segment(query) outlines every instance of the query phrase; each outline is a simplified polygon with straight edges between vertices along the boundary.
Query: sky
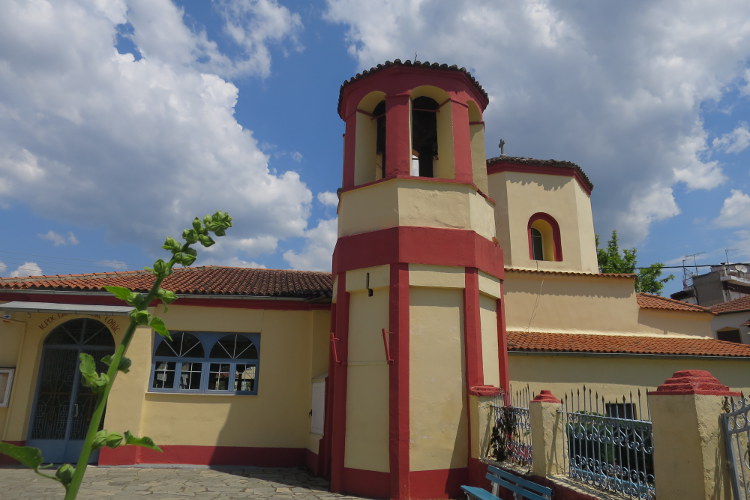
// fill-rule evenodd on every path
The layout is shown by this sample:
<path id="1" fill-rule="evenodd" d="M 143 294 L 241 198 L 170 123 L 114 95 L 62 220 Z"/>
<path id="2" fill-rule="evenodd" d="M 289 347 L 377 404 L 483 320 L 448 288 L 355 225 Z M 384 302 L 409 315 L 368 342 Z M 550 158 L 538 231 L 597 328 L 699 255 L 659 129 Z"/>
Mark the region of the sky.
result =
<path id="1" fill-rule="evenodd" d="M 595 186 L 591 197 L 596 230 L 604 242 L 615 228 L 623 247 L 637 247 L 640 265 L 662 262 L 668 265 L 750 262 L 750 1 L 637 0 L 626 2 L 475 0 L 4 0 L 0 26 L 0 216 L 6 231 L 0 241 L 0 276 L 101 272 L 140 269 L 163 255 L 160 246 L 166 234 L 178 236 L 194 217 L 224 209 L 234 217 L 234 228 L 217 245 L 201 252 L 197 264 L 328 270 L 336 235 L 336 190 L 341 184 L 343 124 L 336 111 L 340 84 L 361 71 L 393 58 L 438 62 L 466 67 L 489 93 L 490 103 L 484 114 L 488 156 L 497 156 L 500 137 L 507 155 L 573 161 L 582 167 Z M 678 268 L 665 293 L 681 289 L 682 271 Z"/>

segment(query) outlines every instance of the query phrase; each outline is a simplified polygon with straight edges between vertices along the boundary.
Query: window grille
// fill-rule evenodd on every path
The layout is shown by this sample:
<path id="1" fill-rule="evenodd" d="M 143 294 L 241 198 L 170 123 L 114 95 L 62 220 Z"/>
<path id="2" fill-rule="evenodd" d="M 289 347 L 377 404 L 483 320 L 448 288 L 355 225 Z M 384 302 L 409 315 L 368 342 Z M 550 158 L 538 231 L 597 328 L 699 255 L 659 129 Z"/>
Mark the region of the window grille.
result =
<path id="1" fill-rule="evenodd" d="M 172 339 L 157 337 L 155 341 L 153 363 L 150 390 L 154 392 L 192 392 L 212 394 L 257 394 L 257 388 L 259 353 L 259 334 L 238 333 L 190 332 L 171 332 Z"/>

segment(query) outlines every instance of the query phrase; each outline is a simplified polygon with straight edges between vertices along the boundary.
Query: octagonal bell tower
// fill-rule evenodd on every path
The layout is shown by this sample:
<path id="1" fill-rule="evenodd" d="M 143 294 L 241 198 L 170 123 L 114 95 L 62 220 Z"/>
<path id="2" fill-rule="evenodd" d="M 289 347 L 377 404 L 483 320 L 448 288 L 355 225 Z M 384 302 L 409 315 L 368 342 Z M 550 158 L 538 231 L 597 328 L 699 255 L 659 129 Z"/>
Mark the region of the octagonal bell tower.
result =
<path id="1" fill-rule="evenodd" d="M 452 66 L 396 60 L 367 71 L 342 84 L 338 112 L 345 122 L 343 176 L 338 215 L 338 238 L 333 260 L 335 285 L 325 437 L 320 451 L 328 463 L 332 490 L 373 497 L 404 498 L 439 498 L 458 494 L 458 487 L 482 472 L 479 460 L 480 434 L 485 431 L 480 407 L 508 384 L 502 293 L 503 257 L 495 236 L 494 203 L 487 195 L 487 176 L 482 115 L 489 97 L 468 71 Z"/>

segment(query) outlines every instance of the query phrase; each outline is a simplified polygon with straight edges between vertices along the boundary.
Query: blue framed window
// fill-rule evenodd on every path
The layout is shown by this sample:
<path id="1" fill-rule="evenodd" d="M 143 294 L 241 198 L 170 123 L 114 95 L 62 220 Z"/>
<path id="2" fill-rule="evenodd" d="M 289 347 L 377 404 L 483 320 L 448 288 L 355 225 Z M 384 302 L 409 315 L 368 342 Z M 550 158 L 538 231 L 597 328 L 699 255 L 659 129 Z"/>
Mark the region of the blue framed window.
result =
<path id="1" fill-rule="evenodd" d="M 178 392 L 220 394 L 257 394 L 259 350 L 259 334 L 244 333 L 191 332 L 177 331 L 171 333 L 171 340 L 157 336 L 155 340 L 150 390 L 154 392 Z"/>

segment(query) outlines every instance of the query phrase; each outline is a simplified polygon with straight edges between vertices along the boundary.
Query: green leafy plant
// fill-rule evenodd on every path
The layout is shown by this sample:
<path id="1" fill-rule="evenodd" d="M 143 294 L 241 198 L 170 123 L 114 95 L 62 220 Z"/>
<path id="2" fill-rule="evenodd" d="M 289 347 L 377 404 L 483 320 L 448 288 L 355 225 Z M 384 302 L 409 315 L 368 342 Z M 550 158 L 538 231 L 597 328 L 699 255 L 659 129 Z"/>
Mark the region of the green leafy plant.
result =
<path id="1" fill-rule="evenodd" d="M 675 278 L 673 274 L 662 278 L 663 263 L 654 263 L 647 267 L 637 267 L 637 252 L 635 248 L 622 250 L 622 255 L 620 251 L 617 232 L 613 230 L 606 248 L 599 248 L 598 234 L 596 237 L 597 253 L 599 268 L 602 273 L 619 273 L 636 274 L 635 288 L 637 292 L 643 292 L 655 294 L 660 294 L 665 283 Z"/>
<path id="2" fill-rule="evenodd" d="M 97 396 L 97 400 L 78 461 L 75 467 L 70 464 L 62 464 L 53 475 L 42 471 L 52 468 L 52 464 L 45 464 L 41 449 L 0 442 L 0 452 L 11 457 L 40 475 L 60 482 L 65 488 L 65 500 L 72 500 L 76 498 L 92 453 L 103 447 L 114 448 L 125 445 L 136 445 L 162 452 L 150 437 L 135 437 L 128 430 L 121 434 L 100 428 L 108 396 L 119 371 L 127 374 L 132 361 L 125 356 L 137 326 L 148 326 L 161 336 L 171 338 L 164 321 L 147 310 L 153 302 L 163 303 L 165 312 L 168 305 L 177 299 L 176 293 L 161 288 L 162 281 L 172 274 L 174 265 L 188 266 L 194 263 L 198 252 L 191 246 L 198 243 L 207 248 L 215 243 L 211 235 L 223 236 L 232 223 L 231 217 L 226 213 L 219 211 L 202 219 L 194 218 L 191 228 L 185 229 L 182 234 L 182 243 L 171 237 L 167 237 L 162 248 L 172 253 L 169 261 L 158 259 L 149 270 L 155 277 L 154 283 L 147 294 L 132 291 L 125 287 L 109 286 L 104 288 L 109 292 L 132 307 L 129 326 L 113 355 L 104 356 L 101 361 L 109 367 L 106 373 L 97 373 L 95 359 L 89 354 L 81 353 L 79 368 L 84 386 L 90 387 Z"/>

